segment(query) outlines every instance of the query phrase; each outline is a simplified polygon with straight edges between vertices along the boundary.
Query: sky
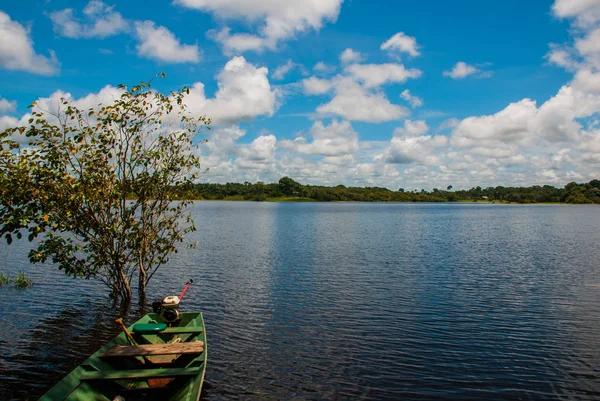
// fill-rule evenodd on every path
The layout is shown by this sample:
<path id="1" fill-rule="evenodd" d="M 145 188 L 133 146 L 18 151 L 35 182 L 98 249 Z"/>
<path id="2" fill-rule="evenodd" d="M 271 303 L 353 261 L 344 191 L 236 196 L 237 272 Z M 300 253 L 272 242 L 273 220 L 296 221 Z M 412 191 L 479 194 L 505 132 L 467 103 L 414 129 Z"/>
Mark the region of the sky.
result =
<path id="1" fill-rule="evenodd" d="M 27 122 L 30 103 L 36 101 L 48 110 L 56 109 L 62 97 L 84 108 L 119 97 L 118 83 L 131 86 L 164 72 L 168 78 L 153 81 L 153 88 L 165 93 L 186 86 L 191 88 L 185 102 L 190 112 L 212 118 L 211 128 L 198 134 L 208 141 L 197 148 L 209 172 L 201 177 L 204 182 L 274 182 L 286 175 L 303 184 L 362 186 L 414 189 L 545 185 L 563 186 L 569 182 L 586 182 L 600 177 L 600 0 L 407 1 L 391 0 L 245 0 L 103 1 L 24 0 L 0 5 L 0 130 Z"/>

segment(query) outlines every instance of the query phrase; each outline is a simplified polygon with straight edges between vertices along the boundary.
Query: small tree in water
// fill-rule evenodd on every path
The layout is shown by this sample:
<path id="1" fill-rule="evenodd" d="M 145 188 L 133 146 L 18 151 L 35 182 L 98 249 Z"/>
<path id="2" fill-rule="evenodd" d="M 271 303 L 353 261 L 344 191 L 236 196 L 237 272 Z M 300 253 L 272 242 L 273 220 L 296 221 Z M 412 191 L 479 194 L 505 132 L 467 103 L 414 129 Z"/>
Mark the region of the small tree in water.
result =
<path id="1" fill-rule="evenodd" d="M 194 153 L 192 139 L 199 129 L 211 123 L 206 117 L 194 118 L 186 114 L 183 98 L 190 91 L 186 88 L 166 96 L 150 90 L 150 83 L 142 83 L 129 89 L 119 85 L 122 95 L 111 104 L 83 110 L 63 98 L 57 114 L 41 110 L 33 103 L 28 127 L 15 127 L 0 133 L 0 236 L 4 236 L 8 243 L 28 232 L 29 242 L 41 236 L 36 249 L 30 250 L 29 259 L 33 263 L 51 260 L 70 276 L 100 279 L 109 287 L 113 296 L 127 303 L 132 297 L 132 282 L 137 278 L 140 300 L 145 299 L 147 285 L 159 267 L 165 263 L 187 233 L 196 230 L 191 215 L 186 210 L 191 201 L 177 200 L 175 195 L 196 179 L 200 168 L 200 160 Z M 24 136 L 28 138 L 28 145 L 20 144 Z"/>

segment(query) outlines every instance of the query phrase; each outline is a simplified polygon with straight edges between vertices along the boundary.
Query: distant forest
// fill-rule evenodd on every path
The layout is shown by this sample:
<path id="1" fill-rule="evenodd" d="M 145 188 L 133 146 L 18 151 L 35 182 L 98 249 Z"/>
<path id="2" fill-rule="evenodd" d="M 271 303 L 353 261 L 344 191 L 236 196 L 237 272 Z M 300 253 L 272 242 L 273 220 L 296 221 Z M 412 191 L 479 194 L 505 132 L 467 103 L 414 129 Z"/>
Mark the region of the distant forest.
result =
<path id="1" fill-rule="evenodd" d="M 341 185 L 333 187 L 305 185 L 299 183 L 288 177 L 283 177 L 276 183 L 267 184 L 259 182 L 253 184 L 248 182 L 219 184 L 207 183 L 193 184 L 177 195 L 181 198 L 204 200 L 289 201 L 317 201 L 324 202 L 345 201 L 368 202 L 455 202 L 459 201 L 478 202 L 523 203 L 543 203 L 600 204 L 600 181 L 596 179 L 584 184 L 572 182 L 568 184 L 563 188 L 556 188 L 550 185 L 525 187 L 506 187 L 500 186 L 483 188 L 479 186 L 466 190 L 452 190 L 452 186 L 442 189 L 435 188 L 429 192 L 425 190 L 406 191 L 402 188 L 395 191 L 386 188 L 376 187 L 348 187 Z"/>

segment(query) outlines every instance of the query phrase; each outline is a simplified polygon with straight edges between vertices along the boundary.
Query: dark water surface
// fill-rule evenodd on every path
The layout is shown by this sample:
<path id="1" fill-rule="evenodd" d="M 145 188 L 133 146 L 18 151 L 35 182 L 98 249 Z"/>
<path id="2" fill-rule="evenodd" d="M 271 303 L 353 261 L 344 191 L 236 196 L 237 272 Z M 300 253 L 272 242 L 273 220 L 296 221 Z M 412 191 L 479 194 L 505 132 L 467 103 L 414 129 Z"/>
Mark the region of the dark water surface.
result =
<path id="1" fill-rule="evenodd" d="M 182 302 L 182 309 L 203 311 L 207 328 L 209 358 L 203 400 L 397 400 L 401 399 L 504 400 L 600 399 L 600 207 L 445 204 L 320 204 L 200 202 L 194 205 L 200 247 L 179 252 L 150 284 L 149 297 L 178 294 L 190 276 L 196 281 Z M 52 385 L 119 331 L 112 320 L 120 314 L 107 298 L 105 289 L 98 282 L 70 279 L 51 266 L 27 265 L 27 243 L 9 246 L 0 244 L 0 270 L 12 274 L 23 268 L 38 284 L 20 292 L 10 286 L 0 287 L 0 400 L 37 399 Z M 124 316 L 130 324 L 144 312 L 135 306 Z"/>

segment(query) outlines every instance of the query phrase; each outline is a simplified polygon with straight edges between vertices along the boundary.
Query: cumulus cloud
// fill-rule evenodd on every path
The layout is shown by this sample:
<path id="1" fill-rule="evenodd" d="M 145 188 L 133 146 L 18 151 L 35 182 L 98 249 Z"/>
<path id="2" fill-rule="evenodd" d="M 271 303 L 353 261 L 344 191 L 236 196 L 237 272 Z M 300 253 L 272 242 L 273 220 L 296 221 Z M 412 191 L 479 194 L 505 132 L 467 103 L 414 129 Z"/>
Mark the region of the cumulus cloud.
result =
<path id="1" fill-rule="evenodd" d="M 304 93 L 308 95 L 319 95 L 324 94 L 328 92 L 333 88 L 334 84 L 331 80 L 321 79 L 315 77 L 311 77 L 303 80 L 302 82 Z"/>
<path id="2" fill-rule="evenodd" d="M 536 102 L 530 99 L 525 99 L 519 102 L 512 103 L 503 110 L 495 114 L 491 115 L 467 118 L 461 121 L 455 129 L 453 133 L 452 141 L 453 145 L 460 147 L 474 147 L 478 146 L 493 147 L 501 146 L 507 143 L 513 143 L 528 144 L 532 143 L 533 133 L 530 128 L 533 124 L 538 112 Z"/>
<path id="3" fill-rule="evenodd" d="M 410 104 L 412 108 L 417 108 L 422 106 L 423 105 L 423 101 L 420 97 L 412 95 L 408 89 L 405 89 L 399 96 Z"/>
<path id="4" fill-rule="evenodd" d="M 452 144 L 459 147 L 510 149 L 513 154 L 517 151 L 517 146 L 523 147 L 542 146 L 544 142 L 551 143 L 565 143 L 577 141 L 582 127 L 578 121 L 579 119 L 589 117 L 600 111 L 600 96 L 590 95 L 568 86 L 563 86 L 556 95 L 538 108 L 535 101 L 527 99 L 512 103 L 503 110 L 493 115 L 467 118 L 461 121 L 455 129 L 452 136 Z"/>
<path id="5" fill-rule="evenodd" d="M 12 127 L 19 126 L 19 121 L 16 117 L 8 116 L 4 115 L 6 116 L 0 116 L 0 132 L 2 132 L 7 129 Z"/>
<path id="6" fill-rule="evenodd" d="M 280 80 L 284 79 L 287 74 L 293 70 L 296 69 L 300 70 L 301 74 L 308 75 L 306 68 L 301 64 L 295 63 L 291 60 L 289 60 L 285 63 L 277 67 L 272 75 L 274 79 Z"/>
<path id="7" fill-rule="evenodd" d="M 330 79 L 322 79 L 315 77 L 311 77 L 302 81 L 304 93 L 308 95 L 321 95 L 332 91 L 333 99 L 328 103 L 318 106 L 317 112 L 321 117 L 332 116 L 338 116 L 351 121 L 360 121 L 376 123 L 400 119 L 409 115 L 410 111 L 405 107 L 391 103 L 384 92 L 379 89 L 382 85 L 390 83 L 402 83 L 411 78 L 418 78 L 423 73 L 417 69 L 407 69 L 401 64 L 351 64 L 346 66 L 344 71 L 346 75 L 338 75 Z"/>
<path id="8" fill-rule="evenodd" d="M 354 64 L 347 67 L 346 69 L 353 77 L 362 82 L 366 88 L 378 87 L 387 83 L 403 83 L 410 78 L 414 79 L 419 77 L 423 74 L 420 70 L 412 68 L 407 70 L 402 64 L 388 64 Z"/>
<path id="9" fill-rule="evenodd" d="M 4 98 L 0 97 L 0 114 L 5 114 L 7 113 L 14 112 L 16 109 L 17 104 L 16 101 L 10 101 Z"/>
<path id="10" fill-rule="evenodd" d="M 315 72 L 326 73 L 331 72 L 335 70 L 335 67 L 331 66 L 328 65 L 321 61 L 319 62 L 318 62 L 314 65 L 313 69 Z"/>
<path id="11" fill-rule="evenodd" d="M 332 83 L 332 85 L 335 95 L 329 103 L 321 105 L 317 108 L 317 113 L 321 115 L 336 115 L 348 120 L 370 122 L 375 123 L 400 119 L 409 115 L 410 113 L 408 109 L 404 107 L 390 103 L 385 94 L 379 91 L 370 91 L 364 88 L 351 77 L 336 77 Z"/>
<path id="12" fill-rule="evenodd" d="M 272 134 L 268 135 L 261 135 L 254 140 L 247 146 L 242 147 L 238 152 L 239 156 L 247 160 L 250 160 L 256 162 L 273 162 L 275 153 L 277 138 Z"/>
<path id="13" fill-rule="evenodd" d="M 581 69 L 592 69 L 596 70 L 600 69 L 600 46 L 598 43 L 600 39 L 600 2 L 597 0 L 556 0 L 552 8 L 554 15 L 560 18 L 569 18 L 575 29 L 572 30 L 574 41 L 573 45 L 564 45 L 550 44 L 550 50 L 546 57 L 552 63 L 573 71 Z"/>
<path id="14" fill-rule="evenodd" d="M 442 75 L 450 77 L 453 79 L 462 79 L 480 72 L 480 70 L 474 66 L 468 64 L 464 62 L 460 61 L 454 66 L 452 70 L 448 71 L 444 71 Z"/>
<path id="15" fill-rule="evenodd" d="M 409 36 L 402 32 L 398 32 L 380 46 L 381 50 L 402 52 L 407 53 L 411 56 L 415 57 L 420 55 L 419 48 L 416 41 L 416 38 Z"/>
<path id="16" fill-rule="evenodd" d="M 200 53 L 197 45 L 182 45 L 172 32 L 166 28 L 161 26 L 157 26 L 151 21 L 136 21 L 135 26 L 136 36 L 139 42 L 137 46 L 138 55 L 163 62 L 172 63 L 182 63 L 191 62 L 196 63 L 200 61 Z"/>
<path id="17" fill-rule="evenodd" d="M 583 92 L 587 92 L 595 94 L 600 95 L 600 72 L 595 73 L 588 69 L 584 69 L 577 72 L 574 78 L 573 83 L 573 87 L 578 90 Z"/>
<path id="18" fill-rule="evenodd" d="M 184 99 L 188 112 L 196 116 L 205 115 L 212 119 L 214 124 L 221 125 L 221 129 L 209 131 L 219 133 L 224 137 L 233 137 L 238 138 L 244 135 L 245 131 L 230 126 L 241 121 L 249 121 L 260 115 L 272 115 L 278 106 L 278 92 L 271 88 L 268 78 L 268 71 L 265 67 L 258 68 L 248 62 L 242 57 L 234 57 L 225 66 L 217 77 L 219 88 L 213 98 L 206 98 L 204 91 L 204 84 L 196 83 L 190 89 L 190 93 Z M 56 91 L 48 97 L 38 99 L 36 107 L 40 110 L 56 114 L 60 111 L 61 104 L 60 99 L 64 98 L 73 102 L 78 107 L 85 110 L 102 104 L 106 105 L 112 103 L 121 96 L 124 90 L 108 85 L 103 88 L 97 93 L 92 93 L 80 98 L 74 98 L 70 93 L 62 91 Z M 30 115 L 26 114 L 19 120 L 19 124 L 26 124 Z"/>
<path id="19" fill-rule="evenodd" d="M 352 154 L 359 150 L 359 140 L 358 135 L 353 129 L 351 125 L 348 121 L 341 121 L 333 120 L 329 126 L 326 126 L 320 121 L 315 122 L 311 129 L 312 142 L 310 142 L 304 137 L 299 137 L 292 141 L 288 140 L 281 141 L 280 146 L 287 149 L 292 149 L 299 153 L 312 154 L 334 157 Z"/>
<path id="20" fill-rule="evenodd" d="M 429 129 L 429 127 L 424 120 L 420 120 L 414 121 L 407 119 L 404 123 L 404 127 L 399 127 L 395 129 L 394 134 L 395 137 L 410 136 L 418 136 L 426 133 Z"/>
<path id="21" fill-rule="evenodd" d="M 45 113 L 47 121 L 51 124 L 58 124 L 59 122 L 55 115 L 59 114 L 65 108 L 62 104 L 61 99 L 69 101 L 81 110 L 87 110 L 92 107 L 96 108 L 100 104 L 106 105 L 111 104 L 122 95 L 123 90 L 109 85 L 107 85 L 98 92 L 89 94 L 79 98 L 75 98 L 68 92 L 57 90 L 47 97 L 37 98 L 36 105 L 32 110 Z M 31 113 L 27 113 L 18 118 L 7 116 L 0 117 L 0 132 L 11 127 L 26 126 L 30 125 L 29 120 L 32 116 Z M 12 138 L 22 144 L 27 144 L 29 140 L 27 137 L 20 135 Z"/>
<path id="22" fill-rule="evenodd" d="M 574 18 L 579 26 L 586 27 L 591 25 L 600 20 L 600 3 L 596 0 L 556 0 L 552 7 L 552 10 L 555 15 L 560 18 Z"/>
<path id="23" fill-rule="evenodd" d="M 239 53 L 247 51 L 275 50 L 280 41 L 293 38 L 298 34 L 310 29 L 319 30 L 328 21 L 336 21 L 340 11 L 343 0 L 308 0 L 300 2 L 292 1 L 250 0 L 176 0 L 175 3 L 185 7 L 211 13 L 222 20 L 241 20 L 258 25 L 258 34 L 242 33 L 232 34 L 228 27 L 212 34 L 213 39 L 222 44 L 226 53 Z"/>
<path id="24" fill-rule="evenodd" d="M 244 57 L 239 56 L 231 59 L 217 77 L 218 81 L 218 90 L 213 98 L 206 98 L 203 83 L 197 83 L 192 86 L 190 94 L 184 99 L 189 111 L 196 115 L 205 115 L 217 124 L 233 124 L 243 121 L 249 121 L 260 115 L 272 115 L 279 106 L 277 90 L 271 88 L 268 78 L 268 69 L 264 67 L 258 68 L 247 62 Z"/>
<path id="25" fill-rule="evenodd" d="M 425 135 L 429 128 L 425 121 L 420 120 L 416 121 L 406 120 L 404 126 L 396 129 L 388 147 L 387 147 L 383 156 L 384 160 L 388 163 L 395 164 L 402 164 L 419 163 L 427 165 L 436 165 L 440 163 L 441 159 L 435 153 L 435 149 L 447 145 L 447 138 L 444 136 L 435 136 Z"/>
<path id="26" fill-rule="evenodd" d="M 236 141 L 246 135 L 247 131 L 236 125 L 232 125 L 228 126 L 223 126 L 212 129 L 206 133 L 207 139 L 205 146 L 209 151 L 212 156 L 222 158 L 228 158 L 236 153 L 237 146 Z"/>
<path id="27" fill-rule="evenodd" d="M 568 70 L 575 70 L 579 68 L 580 64 L 575 58 L 572 52 L 562 47 L 555 44 L 550 44 L 550 51 L 545 56 L 549 63 L 562 67 Z"/>
<path id="28" fill-rule="evenodd" d="M 101 1 L 95 0 L 91 0 L 83 10 L 84 22 L 77 18 L 73 9 L 69 8 L 50 13 L 49 16 L 52 21 L 55 32 L 59 35 L 75 39 L 80 38 L 103 38 L 127 31 L 129 24 L 119 13 L 113 10 L 114 7 L 107 5 Z"/>
<path id="29" fill-rule="evenodd" d="M 12 20 L 7 13 L 0 11 L 0 43 L 0 66 L 6 69 L 13 70 L 20 70 L 42 75 L 57 75 L 60 65 L 53 51 L 50 51 L 50 57 L 45 57 L 36 53 L 33 47 L 33 42 L 30 37 L 29 29 L 27 29 L 17 22 Z"/>
<path id="30" fill-rule="evenodd" d="M 347 48 L 341 53 L 339 58 L 342 63 L 345 64 L 358 63 L 362 61 L 363 59 L 361 53 L 350 48 Z"/>

